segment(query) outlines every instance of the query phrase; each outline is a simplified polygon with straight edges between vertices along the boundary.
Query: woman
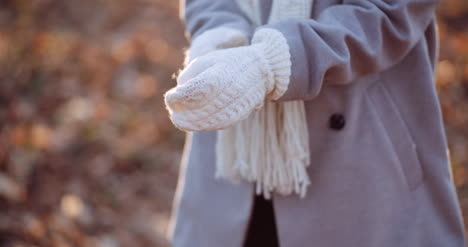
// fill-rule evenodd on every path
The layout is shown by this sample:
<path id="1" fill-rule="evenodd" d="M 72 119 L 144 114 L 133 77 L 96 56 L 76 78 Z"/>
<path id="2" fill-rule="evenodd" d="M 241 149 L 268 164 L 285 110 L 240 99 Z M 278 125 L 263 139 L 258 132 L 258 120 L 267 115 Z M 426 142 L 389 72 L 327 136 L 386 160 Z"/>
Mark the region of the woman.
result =
<path id="1" fill-rule="evenodd" d="M 434 14 L 438 0 L 238 0 L 186 0 L 184 7 L 184 16 L 191 43 L 177 86 L 166 94 L 166 103 L 174 124 L 183 130 L 194 131 L 188 135 L 175 202 L 172 236 L 174 246 L 256 246 L 383 247 L 406 246 L 416 247 L 465 246 L 464 227 L 451 175 L 443 125 L 433 77 L 437 56 L 436 24 Z"/>

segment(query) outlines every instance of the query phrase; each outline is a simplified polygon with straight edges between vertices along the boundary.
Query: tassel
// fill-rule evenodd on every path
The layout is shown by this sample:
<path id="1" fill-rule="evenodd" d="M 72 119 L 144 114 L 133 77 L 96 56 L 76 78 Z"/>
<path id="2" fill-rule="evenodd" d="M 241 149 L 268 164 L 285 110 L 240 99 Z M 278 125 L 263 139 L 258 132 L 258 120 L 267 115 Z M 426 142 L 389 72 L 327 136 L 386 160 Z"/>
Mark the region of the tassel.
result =
<path id="1" fill-rule="evenodd" d="M 216 177 L 238 182 L 241 178 L 251 182 L 256 182 L 256 194 L 263 194 L 266 199 L 271 199 L 271 192 L 277 192 L 282 195 L 288 195 L 294 192 L 304 198 L 310 182 L 306 169 L 310 162 L 308 136 L 304 106 L 302 101 L 292 101 L 283 103 L 266 102 L 263 108 L 251 114 L 249 118 L 230 128 L 218 131 L 217 140 L 217 162 Z"/>
<path id="2" fill-rule="evenodd" d="M 310 182 L 307 171 L 310 162 L 310 156 L 307 123 L 303 101 L 291 101 L 278 103 L 266 101 L 261 109 L 253 113 L 245 120 L 227 129 L 217 131 L 216 158 L 216 177 L 238 182 L 243 179 L 256 184 L 255 191 L 258 195 L 262 194 L 266 199 L 270 199 L 273 191 L 283 195 L 288 195 L 294 192 L 304 199 Z M 279 20 L 291 17 L 300 18 L 308 18 L 313 4 L 313 0 L 296 0 L 292 1 L 274 0 L 268 23 L 272 23 Z M 260 19 L 260 10 L 258 0 L 238 0 L 241 7 L 252 20 L 255 25 L 259 25 Z"/>

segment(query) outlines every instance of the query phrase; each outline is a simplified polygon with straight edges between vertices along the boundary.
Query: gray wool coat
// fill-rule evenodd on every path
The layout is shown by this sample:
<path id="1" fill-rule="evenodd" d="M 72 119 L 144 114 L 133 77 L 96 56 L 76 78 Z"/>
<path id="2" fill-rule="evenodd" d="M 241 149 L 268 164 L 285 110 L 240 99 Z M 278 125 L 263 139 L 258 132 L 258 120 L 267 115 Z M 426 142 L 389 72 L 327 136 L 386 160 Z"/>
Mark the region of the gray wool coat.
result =
<path id="1" fill-rule="evenodd" d="M 433 76 L 437 57 L 437 39 L 434 13 L 438 0 L 315 0 L 310 20 L 302 20 L 293 18 L 267 25 L 282 32 L 288 41 L 292 58 L 292 73 L 289 88 L 279 101 L 304 100 L 309 134 L 311 161 L 308 171 L 311 181 L 306 197 L 273 195 L 273 201 L 280 247 L 465 247 L 465 239 L 463 222 L 451 173 L 442 119 Z M 194 132 L 187 136 L 170 231 L 173 245 L 177 247 L 241 247 L 244 239 L 253 203 L 254 185 L 249 183 L 234 184 L 214 178 L 216 132 Z M 211 28 L 226 26 L 243 30 L 250 35 L 254 32 L 252 25 L 233 0 L 186 0 L 184 11 L 185 24 L 191 39 Z M 265 23 L 271 7 L 271 0 L 261 0 L 262 14 Z"/>

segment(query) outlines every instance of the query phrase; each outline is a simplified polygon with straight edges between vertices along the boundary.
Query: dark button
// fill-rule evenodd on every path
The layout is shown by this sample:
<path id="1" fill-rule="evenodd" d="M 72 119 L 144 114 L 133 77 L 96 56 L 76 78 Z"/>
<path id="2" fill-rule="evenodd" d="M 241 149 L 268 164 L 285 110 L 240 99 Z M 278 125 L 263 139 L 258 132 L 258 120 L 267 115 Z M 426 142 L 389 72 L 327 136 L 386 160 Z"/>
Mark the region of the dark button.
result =
<path id="1" fill-rule="evenodd" d="M 340 130 L 344 128 L 345 124 L 345 118 L 342 114 L 336 113 L 332 115 L 329 120 L 329 127 L 332 129 L 336 130 Z"/>

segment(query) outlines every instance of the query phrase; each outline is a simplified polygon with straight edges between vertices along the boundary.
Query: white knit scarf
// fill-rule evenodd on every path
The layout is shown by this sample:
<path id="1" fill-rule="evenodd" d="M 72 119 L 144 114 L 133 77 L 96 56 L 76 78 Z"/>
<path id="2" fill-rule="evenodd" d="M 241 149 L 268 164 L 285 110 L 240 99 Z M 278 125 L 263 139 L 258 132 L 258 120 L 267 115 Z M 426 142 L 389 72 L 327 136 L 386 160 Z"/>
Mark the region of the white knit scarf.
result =
<path id="1" fill-rule="evenodd" d="M 256 194 L 262 194 L 267 199 L 271 198 L 271 193 L 275 192 L 285 196 L 294 192 L 303 198 L 310 182 L 306 169 L 310 162 L 310 155 L 308 139 L 308 132 L 303 101 L 290 101 L 278 103 L 270 101 L 265 101 L 263 108 L 253 113 L 245 120 L 232 127 L 217 132 L 216 159 L 216 177 L 228 179 L 232 181 L 238 181 L 242 179 L 256 183 Z M 309 18 L 313 0 L 273 0 L 272 6 L 268 23 L 272 23 L 287 18 Z M 261 24 L 259 0 L 237 0 L 241 8 L 257 27 Z"/>

